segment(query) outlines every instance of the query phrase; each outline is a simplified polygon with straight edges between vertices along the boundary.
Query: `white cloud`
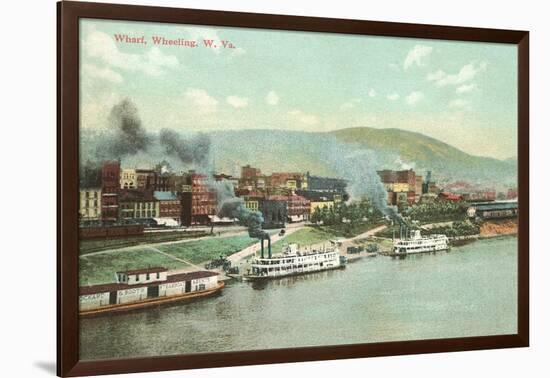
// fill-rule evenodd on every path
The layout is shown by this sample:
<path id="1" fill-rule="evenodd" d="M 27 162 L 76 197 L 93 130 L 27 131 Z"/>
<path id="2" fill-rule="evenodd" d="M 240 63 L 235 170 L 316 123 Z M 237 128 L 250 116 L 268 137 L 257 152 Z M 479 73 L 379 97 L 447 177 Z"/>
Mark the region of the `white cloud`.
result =
<path id="1" fill-rule="evenodd" d="M 266 96 L 265 100 L 267 104 L 274 106 L 278 104 L 280 100 L 280 98 L 275 91 L 270 91 Z"/>
<path id="2" fill-rule="evenodd" d="M 393 94 L 388 94 L 386 97 L 388 100 L 395 101 L 399 99 L 400 97 L 400 95 L 396 93 L 391 93 Z"/>
<path id="3" fill-rule="evenodd" d="M 227 103 L 235 108 L 243 108 L 247 106 L 249 102 L 250 101 L 246 98 L 241 97 L 237 96 L 228 96 L 226 99 Z"/>
<path id="4" fill-rule="evenodd" d="M 177 67 L 179 63 L 178 59 L 172 55 L 166 55 L 157 47 L 153 47 L 142 54 L 133 54 L 121 52 L 115 42 L 112 36 L 106 33 L 95 30 L 92 30 L 84 41 L 83 46 L 84 50 L 89 57 L 96 58 L 112 68 L 116 68 L 134 72 L 142 72 L 154 76 L 162 75 L 165 69 Z"/>
<path id="5" fill-rule="evenodd" d="M 362 101 L 361 100 L 356 98 L 357 99 L 353 99 L 342 104 L 340 107 L 341 110 L 345 110 L 353 108 L 358 104 Z"/>
<path id="6" fill-rule="evenodd" d="M 451 101 L 450 100 L 449 107 L 454 108 L 460 109 L 464 109 L 468 110 L 471 109 L 470 102 L 463 99 L 456 99 Z"/>
<path id="7" fill-rule="evenodd" d="M 196 40 L 198 44 L 216 54 L 220 53 L 222 49 L 220 45 L 216 48 L 212 47 L 205 47 L 205 43 L 204 40 L 213 40 L 215 45 L 221 44 L 221 39 L 217 33 L 218 32 L 214 29 L 199 27 L 182 27 L 188 33 L 190 40 Z"/>
<path id="8" fill-rule="evenodd" d="M 424 98 L 424 94 L 422 92 L 418 91 L 412 91 L 406 98 L 406 100 L 407 104 L 412 105 L 416 104 Z"/>
<path id="9" fill-rule="evenodd" d="M 306 125 L 314 125 L 318 123 L 319 121 L 317 116 L 305 113 L 300 110 L 297 109 L 289 111 L 289 114 L 295 117 L 296 117 L 297 120 Z"/>
<path id="10" fill-rule="evenodd" d="M 458 87 L 457 86 L 456 93 L 458 94 L 462 94 L 470 92 L 476 88 L 477 87 L 476 83 L 472 83 L 470 84 L 465 84 Z"/>
<path id="11" fill-rule="evenodd" d="M 188 102 L 195 107 L 196 111 L 202 114 L 212 113 L 217 110 L 218 101 L 214 98 L 209 95 L 206 90 L 193 88 L 188 88 L 184 94 L 184 99 Z"/>
<path id="12" fill-rule="evenodd" d="M 368 93 L 368 96 L 371 97 L 371 98 L 376 96 L 376 90 L 372 88 L 371 88 Z"/>
<path id="13" fill-rule="evenodd" d="M 108 116 L 113 106 L 122 100 L 121 96 L 114 91 L 106 90 L 107 91 L 102 91 L 98 94 L 91 95 L 89 92 L 84 91 L 81 97 L 80 124 L 82 128 L 93 128 L 102 129 L 108 127 L 109 123 L 107 121 Z"/>
<path id="14" fill-rule="evenodd" d="M 429 46 L 423 45 L 415 45 L 408 53 L 405 59 L 402 67 L 406 70 L 411 66 L 415 64 L 418 66 L 424 66 L 426 58 L 430 55 L 433 50 L 433 48 Z"/>
<path id="15" fill-rule="evenodd" d="M 436 85 L 440 87 L 450 85 L 460 85 L 469 82 L 474 79 L 477 74 L 486 70 L 487 66 L 487 62 L 482 62 L 478 64 L 471 62 L 460 69 L 458 73 L 454 74 L 449 74 L 441 70 L 432 73 L 427 76 L 427 80 L 435 82 Z"/>
<path id="16" fill-rule="evenodd" d="M 196 40 L 199 45 L 203 48 L 209 50 L 215 54 L 223 53 L 228 54 L 229 59 L 230 59 L 246 54 L 246 50 L 241 47 L 231 48 L 224 48 L 221 41 L 228 40 L 219 35 L 217 30 L 215 29 L 204 27 L 190 27 L 186 26 L 181 28 L 188 35 L 190 40 Z M 212 40 L 214 45 L 218 47 L 206 47 L 204 40 Z M 235 41 L 228 41 L 233 43 Z"/>
<path id="17" fill-rule="evenodd" d="M 97 78 L 106 80 L 115 83 L 119 83 L 123 81 L 123 79 L 121 75 L 108 67 L 101 68 L 89 63 L 86 63 L 82 65 L 83 74 L 84 72 L 85 77 L 95 79 Z"/>

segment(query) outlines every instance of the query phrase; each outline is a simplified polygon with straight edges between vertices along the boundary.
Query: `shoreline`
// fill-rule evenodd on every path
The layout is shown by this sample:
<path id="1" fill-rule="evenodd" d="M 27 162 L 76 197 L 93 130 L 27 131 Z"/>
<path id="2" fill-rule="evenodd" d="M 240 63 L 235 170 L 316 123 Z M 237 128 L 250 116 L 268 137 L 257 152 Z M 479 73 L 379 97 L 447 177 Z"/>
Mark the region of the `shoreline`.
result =
<path id="1" fill-rule="evenodd" d="M 456 237 L 448 238 L 452 246 L 460 246 L 471 243 L 477 241 L 483 240 L 494 239 L 501 237 L 517 237 L 517 231 L 512 232 L 493 234 L 488 234 L 484 235 L 482 234 L 472 235 L 468 235 Z"/>

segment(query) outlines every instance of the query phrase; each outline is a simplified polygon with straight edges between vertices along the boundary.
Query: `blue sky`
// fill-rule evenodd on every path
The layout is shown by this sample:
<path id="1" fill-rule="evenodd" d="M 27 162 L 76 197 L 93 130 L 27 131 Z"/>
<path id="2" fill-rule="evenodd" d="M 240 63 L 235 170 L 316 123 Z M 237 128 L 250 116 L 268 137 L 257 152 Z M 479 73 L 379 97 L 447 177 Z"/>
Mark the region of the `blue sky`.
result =
<path id="1" fill-rule="evenodd" d="M 180 130 L 206 131 L 220 129 L 269 128 L 309 131 L 327 131 L 351 127 L 397 128 L 419 132 L 441 140 L 472 154 L 500 158 L 516 157 L 517 142 L 516 79 L 517 51 L 514 45 L 444 41 L 316 33 L 127 22 L 104 20 L 81 20 L 81 127 L 100 129 L 108 127 L 107 119 L 111 107 L 123 98 L 129 97 L 137 106 L 145 127 L 152 131 L 167 127 Z M 196 48 L 153 45 L 152 36 L 199 41 Z M 131 44 L 115 42 L 116 33 L 139 37 L 144 36 L 148 44 Z M 212 39 L 218 48 L 206 48 L 202 39 Z M 221 40 L 231 41 L 235 48 L 222 48 Z"/>

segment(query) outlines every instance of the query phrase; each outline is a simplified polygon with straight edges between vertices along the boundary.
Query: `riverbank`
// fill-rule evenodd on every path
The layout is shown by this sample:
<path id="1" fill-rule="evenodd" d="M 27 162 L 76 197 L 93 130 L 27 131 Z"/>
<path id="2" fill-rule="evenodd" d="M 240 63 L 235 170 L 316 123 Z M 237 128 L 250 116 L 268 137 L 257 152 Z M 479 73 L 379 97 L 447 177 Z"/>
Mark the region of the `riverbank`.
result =
<path id="1" fill-rule="evenodd" d="M 510 235 L 517 234 L 518 230 L 518 223 L 516 218 L 512 220 L 493 221 L 489 221 L 483 222 L 480 226 L 480 236 L 487 236 Z"/>
<path id="2" fill-rule="evenodd" d="M 497 238 L 509 236 L 511 237 L 516 236 L 518 231 L 517 224 L 517 219 L 512 220 L 503 220 L 485 221 L 480 226 L 480 233 L 475 235 L 469 235 L 452 237 L 448 238 L 453 246 L 461 246 L 480 240 Z"/>
<path id="3" fill-rule="evenodd" d="M 88 360 L 208 352 L 216 352 L 376 342 L 512 334 L 517 332 L 517 239 L 512 237 L 485 239 L 456 249 L 457 253 L 445 253 L 418 255 L 405 259 L 376 258 L 359 260 L 343 270 L 334 270 L 255 283 L 233 281 L 224 288 L 221 295 L 187 304 L 151 308 L 110 317 L 83 318 L 80 330 L 80 358 Z"/>

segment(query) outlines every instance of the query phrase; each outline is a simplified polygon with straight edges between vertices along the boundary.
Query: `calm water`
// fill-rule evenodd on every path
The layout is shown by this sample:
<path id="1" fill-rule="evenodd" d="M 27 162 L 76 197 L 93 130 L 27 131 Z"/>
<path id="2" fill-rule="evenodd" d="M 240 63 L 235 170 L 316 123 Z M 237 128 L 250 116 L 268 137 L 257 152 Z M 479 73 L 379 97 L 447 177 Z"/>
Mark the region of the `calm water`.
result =
<path id="1" fill-rule="evenodd" d="M 195 302 L 106 317 L 81 320 L 81 359 L 97 359 L 178 354 L 198 352 L 228 351 L 372 342 L 503 334 L 517 333 L 517 238 L 510 237 L 476 242 L 462 247 L 455 247 L 450 253 L 410 256 L 404 259 L 395 259 L 381 256 L 357 261 L 348 265 L 346 269 L 277 280 L 261 284 L 239 283 L 229 284 L 219 296 L 199 300 Z"/>

